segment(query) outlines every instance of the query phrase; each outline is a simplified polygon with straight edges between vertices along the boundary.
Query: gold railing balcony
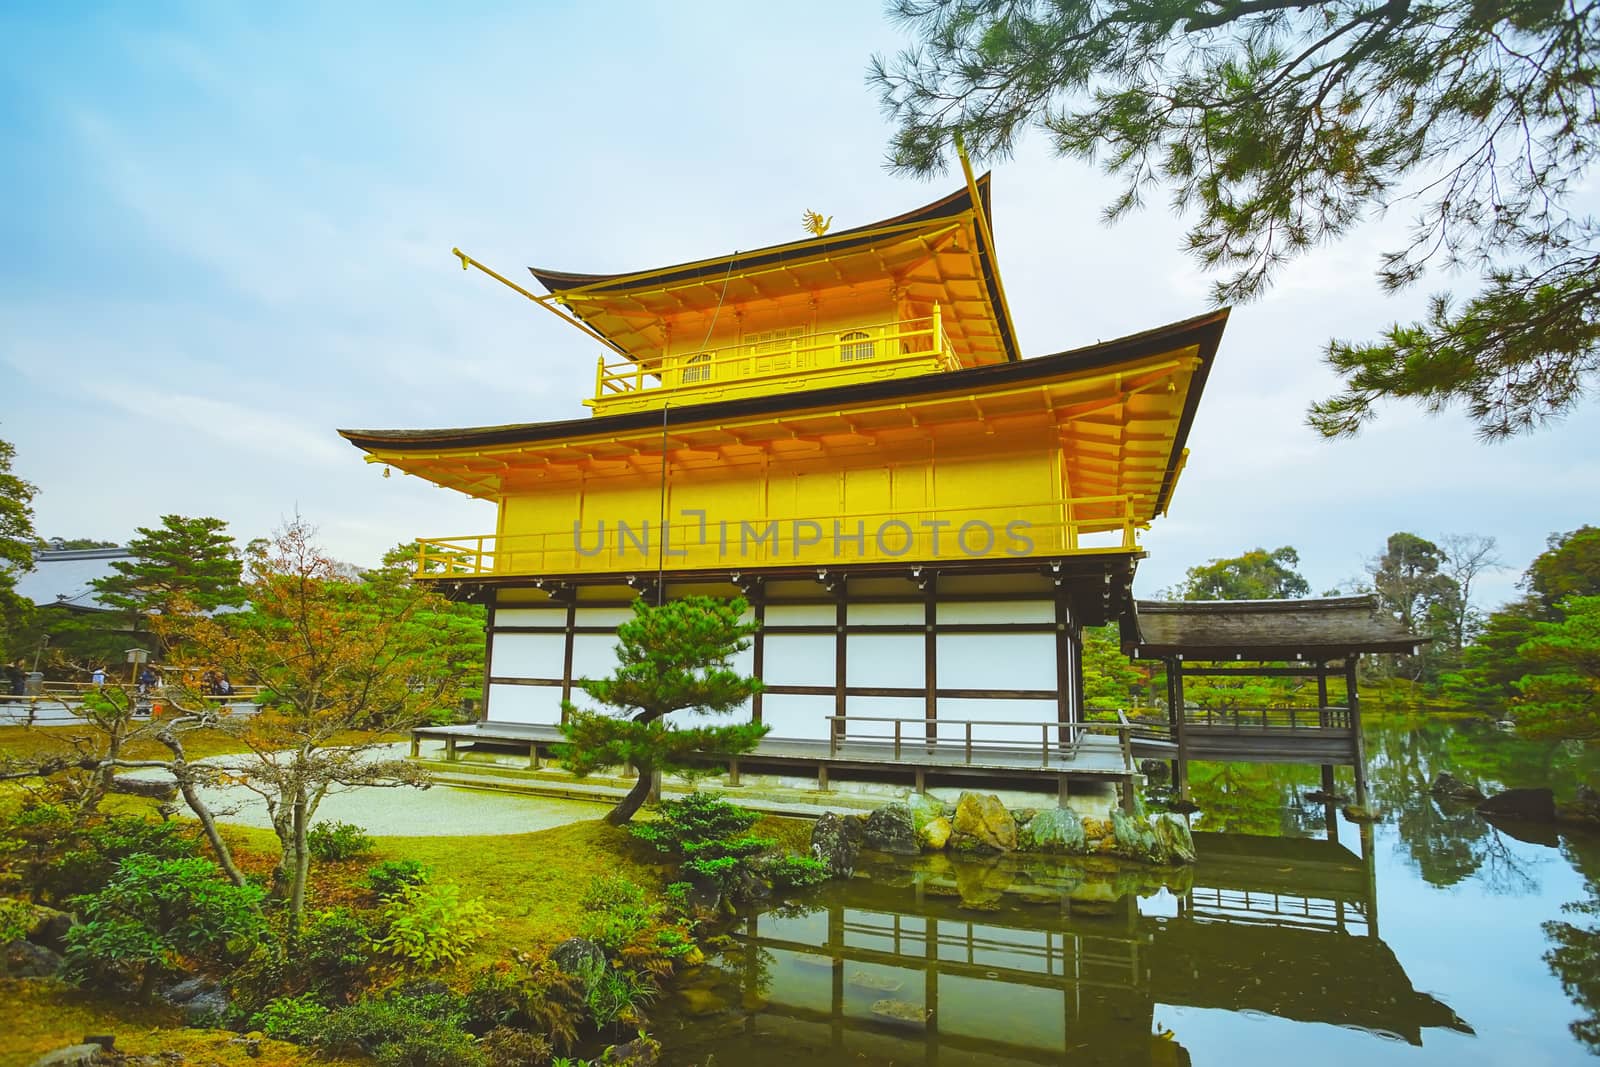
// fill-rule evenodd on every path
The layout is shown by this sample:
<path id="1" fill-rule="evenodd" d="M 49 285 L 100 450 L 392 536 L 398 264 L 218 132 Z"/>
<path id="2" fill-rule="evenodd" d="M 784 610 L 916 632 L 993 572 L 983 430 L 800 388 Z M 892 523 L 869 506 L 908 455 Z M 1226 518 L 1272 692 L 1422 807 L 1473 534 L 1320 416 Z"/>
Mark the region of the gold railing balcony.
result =
<path id="1" fill-rule="evenodd" d="M 600 415 L 661 407 L 664 403 L 696 403 L 861 381 L 911 377 L 960 367 L 945 329 L 938 304 L 929 316 L 761 339 L 669 356 L 665 366 L 651 367 L 627 358 L 601 356 L 597 364 L 594 397 L 584 402 Z"/>
<path id="2" fill-rule="evenodd" d="M 1118 553 L 1139 550 L 1133 497 L 1120 495 L 990 507 L 910 508 L 898 511 L 815 517 L 722 518 L 699 511 L 681 513 L 662 525 L 656 518 L 612 517 L 569 524 L 564 529 L 506 535 L 491 534 L 418 539 L 415 575 L 432 579 L 497 576 L 556 576 L 577 574 L 730 569 L 788 566 L 832 567 L 860 563 L 932 563 L 951 560 L 1031 558 Z"/>

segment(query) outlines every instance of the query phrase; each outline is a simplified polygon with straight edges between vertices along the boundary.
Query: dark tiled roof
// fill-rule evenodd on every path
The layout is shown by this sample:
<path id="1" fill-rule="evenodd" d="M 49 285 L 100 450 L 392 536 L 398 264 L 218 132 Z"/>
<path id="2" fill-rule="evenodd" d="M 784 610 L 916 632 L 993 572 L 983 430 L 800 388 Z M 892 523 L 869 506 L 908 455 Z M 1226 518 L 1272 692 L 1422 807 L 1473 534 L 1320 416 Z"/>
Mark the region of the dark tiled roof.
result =
<path id="1" fill-rule="evenodd" d="M 1333 658 L 1369 652 L 1407 653 L 1431 639 L 1412 634 L 1379 607 L 1375 596 L 1362 596 L 1256 601 L 1135 601 L 1135 612 L 1123 632 L 1123 648 L 1137 658 L 1164 658 L 1177 655 L 1194 660 Z"/>

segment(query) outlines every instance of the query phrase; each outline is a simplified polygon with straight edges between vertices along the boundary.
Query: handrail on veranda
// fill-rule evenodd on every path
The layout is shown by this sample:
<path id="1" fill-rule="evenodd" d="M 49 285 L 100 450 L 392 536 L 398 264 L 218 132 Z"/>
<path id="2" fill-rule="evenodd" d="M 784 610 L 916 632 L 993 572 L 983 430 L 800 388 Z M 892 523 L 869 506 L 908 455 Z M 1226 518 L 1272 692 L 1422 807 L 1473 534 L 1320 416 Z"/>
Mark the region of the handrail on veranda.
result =
<path id="1" fill-rule="evenodd" d="M 1116 734 L 1125 769 L 1131 772 L 1134 766 L 1131 743 L 1132 724 L 1119 712 L 1119 723 L 931 719 L 924 717 L 889 717 L 852 715 L 823 717 L 829 725 L 829 757 L 838 757 L 841 744 L 890 747 L 897 761 L 907 747 L 947 751 L 954 747 L 961 748 L 964 765 L 972 765 L 974 752 L 1012 755 L 1039 752 L 1039 767 L 1050 768 L 1053 760 L 1069 760 L 1077 753 L 1083 733 L 1104 731 Z M 1030 742 L 974 736 L 974 726 L 1039 730 L 1040 736 L 1037 748 Z M 893 730 L 887 735 L 849 736 L 848 727 L 850 723 L 890 723 Z M 960 727 L 958 740 L 941 739 L 938 735 L 940 727 Z M 905 736 L 904 724 L 911 724 L 921 730 L 921 735 Z M 929 726 L 935 727 L 933 735 L 926 733 Z"/>

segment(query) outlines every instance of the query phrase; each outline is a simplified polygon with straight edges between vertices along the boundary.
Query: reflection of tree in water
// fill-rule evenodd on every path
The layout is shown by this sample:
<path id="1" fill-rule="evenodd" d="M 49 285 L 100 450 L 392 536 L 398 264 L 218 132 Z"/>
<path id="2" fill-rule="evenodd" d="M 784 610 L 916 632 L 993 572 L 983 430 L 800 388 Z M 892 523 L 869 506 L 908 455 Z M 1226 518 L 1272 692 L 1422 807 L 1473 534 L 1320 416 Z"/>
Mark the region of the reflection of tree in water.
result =
<path id="1" fill-rule="evenodd" d="M 1570 862 L 1586 878 L 1585 898 L 1562 906 L 1565 913 L 1589 919 L 1583 925 L 1565 921 L 1549 921 L 1543 924 L 1543 931 L 1552 944 L 1543 957 L 1565 992 L 1586 1015 L 1569 1024 L 1570 1031 L 1591 1053 L 1600 1054 L 1600 930 L 1593 921 L 1600 915 L 1600 842 L 1590 839 L 1580 840 L 1568 837 L 1563 850 Z"/>
<path id="2" fill-rule="evenodd" d="M 1295 813 L 1286 804 L 1286 799 L 1308 769 L 1282 765 L 1202 762 L 1190 764 L 1190 795 L 1202 812 L 1197 824 L 1204 830 L 1262 835 L 1295 834 L 1297 829 Z"/>
<path id="3" fill-rule="evenodd" d="M 1526 784 L 1555 768 L 1558 759 L 1549 753 L 1557 746 L 1511 738 L 1487 724 L 1471 720 L 1446 721 L 1396 716 L 1373 721 L 1365 732 L 1368 749 L 1369 785 L 1378 808 L 1394 817 L 1402 854 L 1427 883 L 1446 888 L 1476 875 L 1489 892 L 1508 895 L 1526 894 L 1536 886 L 1534 880 L 1498 831 L 1468 806 L 1436 802 L 1429 789 L 1438 772 L 1446 771 L 1489 792 L 1511 783 Z"/>

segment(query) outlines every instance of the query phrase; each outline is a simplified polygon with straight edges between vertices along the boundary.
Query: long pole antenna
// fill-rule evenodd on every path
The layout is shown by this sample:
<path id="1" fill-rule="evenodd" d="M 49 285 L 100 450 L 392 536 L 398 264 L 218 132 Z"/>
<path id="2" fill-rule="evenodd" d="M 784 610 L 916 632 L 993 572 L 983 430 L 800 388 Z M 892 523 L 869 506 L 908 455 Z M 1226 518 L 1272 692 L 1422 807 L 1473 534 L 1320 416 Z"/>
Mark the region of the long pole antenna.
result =
<path id="1" fill-rule="evenodd" d="M 666 545 L 667 533 L 665 518 L 667 508 L 668 472 L 667 448 L 668 444 L 668 405 L 664 403 L 662 408 L 661 453 L 657 543 L 658 557 L 658 577 L 656 591 L 658 608 L 664 603 L 664 554 Z"/>
<path id="2" fill-rule="evenodd" d="M 578 319 L 557 309 L 555 298 L 550 296 L 541 297 L 456 248 L 452 248 L 452 254 L 460 260 L 463 270 L 475 268 L 555 315 L 564 322 L 578 329 L 612 350 L 624 356 L 628 354 L 611 340 Z"/>

